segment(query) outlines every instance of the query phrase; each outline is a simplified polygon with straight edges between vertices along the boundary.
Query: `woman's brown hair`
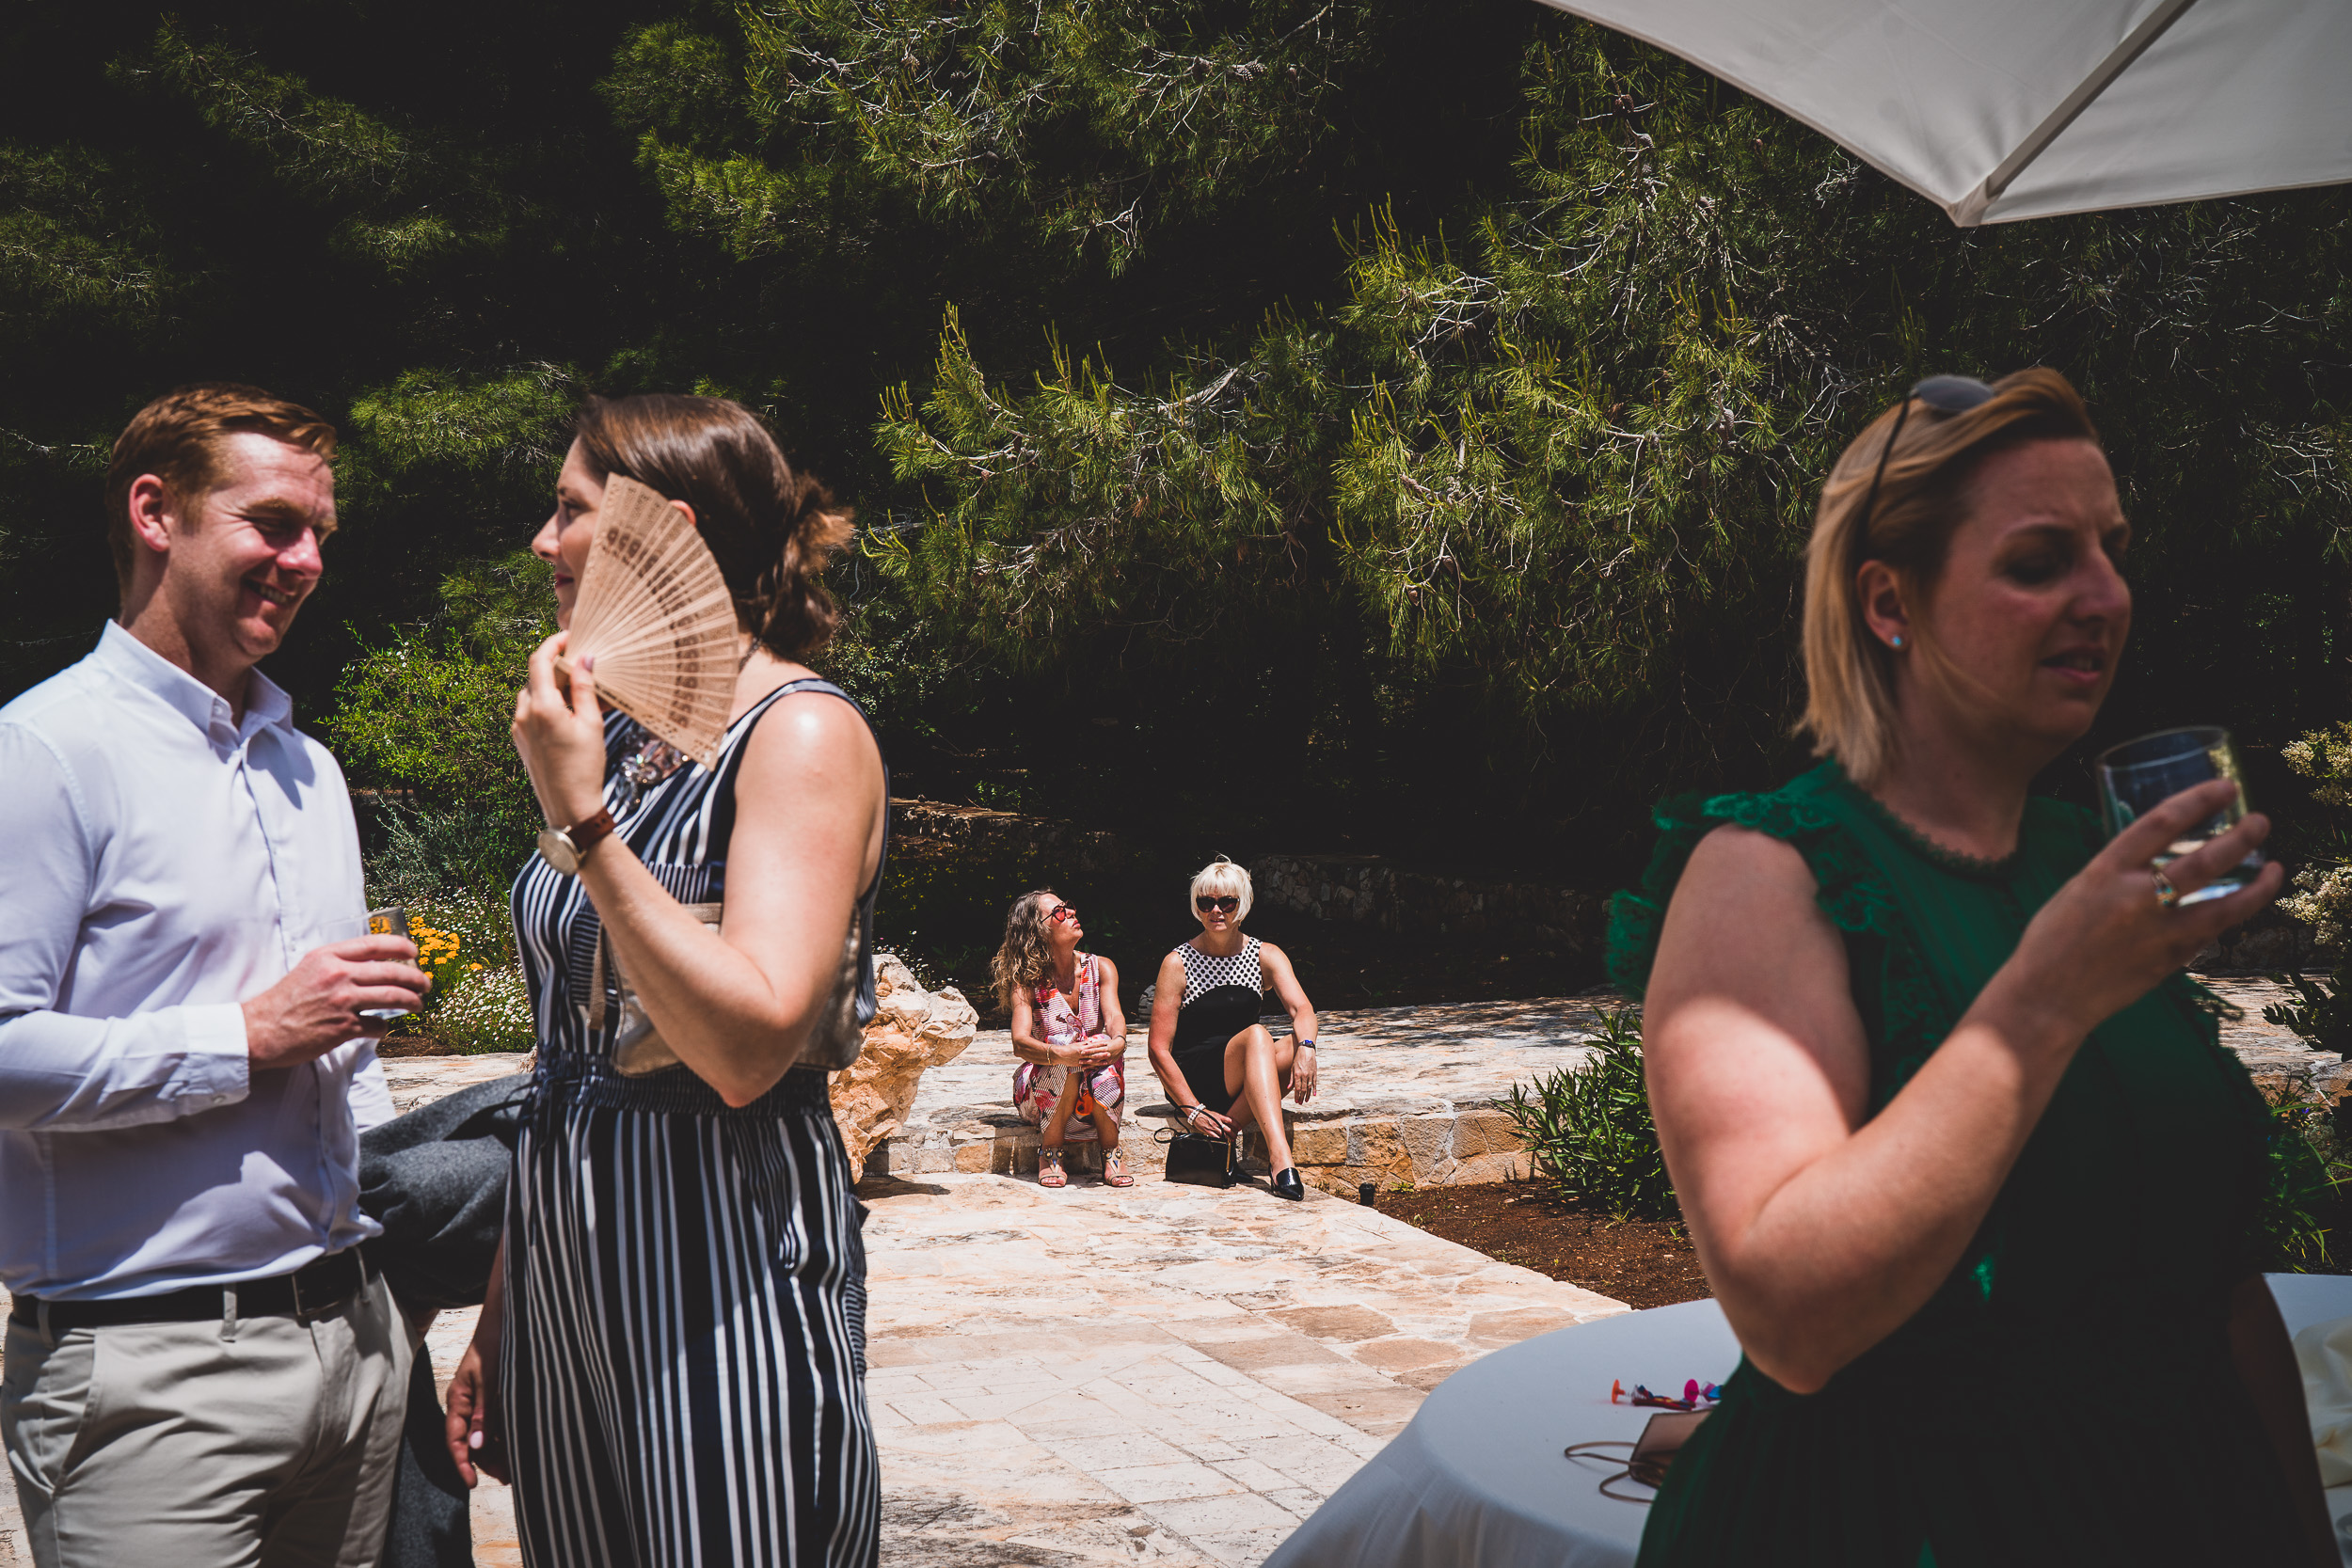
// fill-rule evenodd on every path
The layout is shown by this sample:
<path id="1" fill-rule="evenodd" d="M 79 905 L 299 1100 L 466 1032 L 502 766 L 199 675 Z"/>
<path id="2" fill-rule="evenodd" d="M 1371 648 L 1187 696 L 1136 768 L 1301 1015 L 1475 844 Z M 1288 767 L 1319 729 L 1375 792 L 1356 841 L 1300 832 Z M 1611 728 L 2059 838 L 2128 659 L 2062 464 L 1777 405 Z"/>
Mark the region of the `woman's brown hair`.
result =
<path id="1" fill-rule="evenodd" d="M 991 980 L 1000 1006 L 1009 1012 L 1014 995 L 1023 989 L 1033 987 L 1046 976 L 1052 960 L 1047 940 L 1046 919 L 1038 903 L 1044 896 L 1053 895 L 1050 888 L 1029 892 L 1014 901 L 1009 911 L 1004 942 L 991 962 Z"/>
<path id="2" fill-rule="evenodd" d="M 1963 412 L 1943 413 L 1921 404 L 1913 406 L 1890 452 L 1887 446 L 1904 404 L 1899 403 L 1873 420 L 1838 458 L 1823 489 L 1808 550 L 1802 644 L 1808 685 L 1807 708 L 1797 728 L 1813 736 L 1815 754 L 1834 754 L 1855 781 L 1868 784 L 1884 769 L 1897 745 L 1894 654 L 1867 627 L 1857 578 L 1867 561 L 1883 561 L 1918 594 L 1931 589 L 1945 562 L 1951 536 L 1967 514 L 1971 483 L 1981 464 L 1994 452 L 2039 439 L 2100 441 L 2080 396 L 2060 372 L 2037 366 L 1996 380 L 1990 399 Z M 1874 499 L 1869 492 L 1883 462 Z"/>
<path id="3" fill-rule="evenodd" d="M 825 485 L 789 465 L 767 427 L 749 410 L 730 400 L 656 392 L 615 399 L 591 398 L 576 418 L 575 434 L 599 481 L 619 473 L 692 508 L 702 536 L 732 592 L 739 623 L 780 657 L 799 657 L 822 647 L 838 625 L 839 611 L 820 578 L 829 559 L 851 538 L 850 509 L 838 506 Z"/>

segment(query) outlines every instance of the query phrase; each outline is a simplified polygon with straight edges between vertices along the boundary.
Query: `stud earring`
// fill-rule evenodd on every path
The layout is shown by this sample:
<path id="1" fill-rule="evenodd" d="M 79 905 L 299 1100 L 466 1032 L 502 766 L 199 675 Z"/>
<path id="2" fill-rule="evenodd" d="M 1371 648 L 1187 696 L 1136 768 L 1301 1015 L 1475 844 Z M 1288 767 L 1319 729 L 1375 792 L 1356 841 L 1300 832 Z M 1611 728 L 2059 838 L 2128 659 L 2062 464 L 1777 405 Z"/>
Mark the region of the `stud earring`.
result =
<path id="1" fill-rule="evenodd" d="M 1903 640 L 1900 634 L 1895 634 L 1890 640 L 1891 647 L 1899 651 L 1903 645 Z"/>

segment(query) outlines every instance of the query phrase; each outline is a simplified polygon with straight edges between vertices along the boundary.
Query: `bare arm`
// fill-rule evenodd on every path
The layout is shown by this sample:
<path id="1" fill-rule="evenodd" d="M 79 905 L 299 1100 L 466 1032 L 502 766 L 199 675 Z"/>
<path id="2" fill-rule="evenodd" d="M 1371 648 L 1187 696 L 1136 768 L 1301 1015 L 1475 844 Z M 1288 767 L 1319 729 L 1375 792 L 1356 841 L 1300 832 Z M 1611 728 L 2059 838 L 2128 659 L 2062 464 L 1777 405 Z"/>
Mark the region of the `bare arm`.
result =
<path id="1" fill-rule="evenodd" d="M 716 936 L 691 917 L 623 845 L 607 841 L 619 854 L 591 853 L 580 872 L 647 1016 L 684 1063 L 733 1105 L 747 1104 L 772 1086 L 794 1063 L 839 978 L 843 942 L 879 856 L 883 786 L 879 752 L 859 717 L 836 697 L 808 692 L 781 699 L 753 730 L 737 780 L 737 817 L 728 849 L 729 876 L 723 927 Z"/>
<path id="2" fill-rule="evenodd" d="M 508 1481 L 501 1441 L 494 1435 L 493 1392 L 498 1386 L 502 1337 L 502 1300 L 505 1287 L 507 1239 L 502 1231 L 473 1338 L 454 1370 L 448 1389 L 444 1426 L 446 1442 L 459 1475 L 469 1489 L 477 1485 L 480 1471 L 502 1481 Z"/>
<path id="3" fill-rule="evenodd" d="M 849 705 L 827 694 L 805 693 L 780 699 L 749 737 L 736 782 L 737 817 L 728 849 L 729 885 L 722 930 L 713 934 L 693 919 L 621 842 L 611 837 L 588 852 L 580 872 L 623 968 L 657 1030 L 683 1062 L 732 1105 L 747 1105 L 792 1068 L 834 988 L 856 904 L 879 860 L 884 812 L 882 765 L 869 732 Z M 567 697 L 557 689 L 552 665 L 562 633 L 533 653 L 531 684 L 517 699 L 516 739 L 550 822 L 573 824 L 599 809 L 602 786 L 601 719 L 591 675 L 578 673 Z"/>
<path id="4" fill-rule="evenodd" d="M 1285 952 L 1270 943 L 1261 945 L 1262 964 L 1283 1008 L 1291 1018 L 1295 1038 L 1302 1044 L 1295 1050 L 1292 1073 L 1292 1090 L 1295 1103 L 1304 1105 L 1311 1100 L 1318 1075 L 1318 1051 L 1306 1048 L 1303 1043 L 1317 1038 L 1318 1020 Z"/>
<path id="5" fill-rule="evenodd" d="M 1120 977 L 1116 965 L 1106 958 L 1095 954 L 1094 958 L 1098 971 L 1099 996 L 1104 1034 L 1119 1052 L 1123 1052 L 1129 1025 L 1119 999 Z"/>
<path id="6" fill-rule="evenodd" d="M 2281 1465 L 2313 1568 L 2339 1568 L 2341 1559 L 2321 1481 L 2298 1363 L 2276 1302 L 2261 1275 L 2242 1280 L 2231 1292 L 2229 1332 L 2232 1359 L 2249 1394 Z"/>
<path id="7" fill-rule="evenodd" d="M 2211 810 L 2228 785 L 2185 793 L 2127 830 L 2036 914 L 2018 948 L 1925 1065 L 1880 1114 L 1866 1120 L 1869 1062 L 1838 936 L 1815 906 L 1812 876 L 1791 846 L 1736 827 L 1717 830 L 1694 852 L 1668 911 L 1645 1006 L 1645 1069 L 1662 1146 L 1703 1262 L 1743 1347 L 1762 1370 L 1796 1392 L 1810 1392 L 1918 1311 L 1958 1261 L 2088 1031 L 2179 968 L 2204 942 L 2276 895 L 2275 865 L 2242 892 L 2188 908 L 2161 909 L 2146 867 L 2154 851 Z M 2191 892 L 2259 843 L 2268 824 L 2254 817 L 2168 869 L 2175 885 Z"/>
<path id="8" fill-rule="evenodd" d="M 1076 1051 L 1056 1046 L 1042 1038 L 1037 1028 L 1037 1016 L 1032 998 L 1025 987 L 1016 989 L 1012 1003 L 1009 1033 L 1015 1055 L 1020 1060 L 1042 1066 L 1071 1066 L 1076 1059 Z"/>

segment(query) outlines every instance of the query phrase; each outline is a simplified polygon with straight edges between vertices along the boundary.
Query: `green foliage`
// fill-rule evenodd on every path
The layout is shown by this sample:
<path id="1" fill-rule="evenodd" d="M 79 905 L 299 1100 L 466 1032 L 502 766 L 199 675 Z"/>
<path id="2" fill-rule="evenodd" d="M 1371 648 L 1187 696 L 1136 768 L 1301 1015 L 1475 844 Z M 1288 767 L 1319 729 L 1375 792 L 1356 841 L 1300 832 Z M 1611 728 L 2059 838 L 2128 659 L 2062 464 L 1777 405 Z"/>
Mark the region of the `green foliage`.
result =
<path id="1" fill-rule="evenodd" d="M 2214 665 L 2222 602 L 2244 603 L 2303 690 L 2332 631 L 2321 604 L 2284 584 L 2282 563 L 2340 582 L 2352 503 L 2352 404 L 2339 337 L 2352 311 L 2340 279 L 2352 245 L 2343 195 L 2184 207 L 1967 232 L 1751 100 L 1622 40 L 1581 32 L 1529 54 L 1523 195 L 1475 209 L 1451 244 L 1374 213 L 1327 315 L 1271 324 L 1247 351 L 1223 356 L 1180 349 L 1168 382 L 1121 388 L 1103 364 L 1062 360 L 1028 392 L 987 379 L 951 319 L 929 401 L 888 404 L 881 437 L 901 479 L 922 484 L 937 536 L 909 553 L 910 574 L 995 655 L 1038 663 L 1089 656 L 1102 626 L 1177 645 L 1267 589 L 1241 551 L 1279 540 L 1296 569 L 1278 583 L 1282 607 L 1352 617 L 1414 729 L 1431 724 L 1421 693 L 1454 684 L 1500 744 L 1534 755 L 1575 749 L 1582 791 L 1750 773 L 1774 753 L 1797 702 L 1793 629 L 1799 559 L 1819 479 L 1860 423 L 1921 372 L 2057 363 L 2082 386 L 2107 433 L 2143 544 L 2142 619 L 2183 631 L 2137 655 L 2156 673 L 2122 698 L 2117 712 L 2207 688 L 2252 729 L 2286 717 Z M 1182 557 L 1226 562 L 1214 601 L 1158 616 L 1154 584 Z M 1255 641 L 1272 617 L 1236 623 Z"/>
<path id="2" fill-rule="evenodd" d="M 462 568 L 442 580 L 440 614 L 349 664 L 338 690 L 338 705 L 322 725 L 356 786 L 373 790 L 381 847 L 369 859 L 372 896 L 386 902 L 504 887 L 528 852 L 542 817 L 510 736 L 515 696 L 526 680 L 529 655 L 554 628 L 546 568 L 525 552 Z"/>
<path id="3" fill-rule="evenodd" d="M 459 780 L 484 779 L 482 864 L 520 813 L 504 743 L 510 668 L 445 620 L 444 578 L 516 549 L 544 515 L 568 410 L 584 392 L 690 388 L 744 398 L 857 508 L 865 536 L 837 579 L 856 612 L 829 666 L 875 700 L 904 790 L 1022 799 L 1042 811 L 1449 859 L 1488 855 L 1595 886 L 1624 873 L 1647 835 L 1641 807 L 1671 786 L 1759 784 L 1789 764 L 1797 561 L 1820 474 L 1860 423 L 1918 372 L 2053 363 L 2082 385 L 2113 447 L 2134 524 L 2137 644 L 2104 726 L 2117 735 L 2221 714 L 2256 754 L 2341 711 L 2337 615 L 2352 576 L 2352 194 L 2324 190 L 1965 231 L 1804 128 L 1654 51 L 1534 6 L 1140 0 L 592 0 L 571 7 L 26 0 L 0 21 L 0 696 L 78 656 L 114 599 L 93 499 L 109 441 L 148 396 L 194 377 L 249 378 L 317 405 L 342 427 L 339 531 L 320 592 L 271 669 L 375 787 L 400 789 L 452 839 Z M 1168 760 L 1248 758 L 1245 776 Z"/>
<path id="4" fill-rule="evenodd" d="M 2319 948 L 2333 958 L 2327 974 L 2312 976 L 2299 972 L 2277 977 L 2293 989 L 2297 1000 L 2265 1006 L 2265 1020 L 2290 1028 L 2318 1049 L 2352 1053 L 2352 995 L 2347 995 L 2343 958 L 2347 935 L 2352 935 L 2352 724 L 2341 723 L 2310 732 L 2280 749 L 2280 757 L 2298 776 L 2313 782 L 2309 795 L 2318 811 L 2299 826 L 2296 859 L 2302 863 L 2294 874 L 2290 892 L 2278 902 L 2283 912 L 2312 927 Z"/>
<path id="5" fill-rule="evenodd" d="M 2267 1182 L 2257 1224 L 2258 1240 L 2269 1259 L 2263 1266 L 2270 1272 L 2336 1272 L 2330 1229 L 2340 1180 L 2334 1162 L 2335 1142 L 2325 1108 L 2289 1102 L 2274 1107 L 2266 1164 Z"/>
<path id="6" fill-rule="evenodd" d="M 1644 1080 L 1639 1016 L 1632 1008 L 1619 1008 L 1605 1014 L 1591 1053 L 1581 1066 L 1536 1078 L 1532 1087 L 1515 1084 L 1504 1108 L 1536 1167 L 1569 1200 L 1597 1205 L 1615 1219 L 1674 1219 L 1681 1212 L 1660 1146 Z"/>
<path id="7" fill-rule="evenodd" d="M 642 128 L 641 155 L 681 227 L 721 240 L 740 259 L 781 249 L 848 205 L 864 216 L 895 200 L 930 218 L 1021 231 L 1046 252 L 1095 257 L 1116 276 L 1166 223 L 1210 214 L 1331 135 L 1333 72 L 1360 58 L 1371 42 L 1370 7 L 1316 0 L 1254 0 L 1248 5 L 1171 7 L 1133 0 L 947 4 L 935 0 L 774 0 L 737 8 L 735 47 L 667 22 L 630 38 L 605 89 L 622 123 Z M 757 150 L 720 150 L 740 138 Z"/>

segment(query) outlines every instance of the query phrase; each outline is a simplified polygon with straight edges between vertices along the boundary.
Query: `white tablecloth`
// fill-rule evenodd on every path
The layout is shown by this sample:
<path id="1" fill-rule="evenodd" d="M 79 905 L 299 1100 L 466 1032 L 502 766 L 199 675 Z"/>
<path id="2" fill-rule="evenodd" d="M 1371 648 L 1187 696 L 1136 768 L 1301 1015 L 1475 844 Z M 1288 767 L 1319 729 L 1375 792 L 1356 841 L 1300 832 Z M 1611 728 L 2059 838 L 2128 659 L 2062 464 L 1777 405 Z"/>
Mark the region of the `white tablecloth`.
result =
<path id="1" fill-rule="evenodd" d="M 1721 1381 L 1738 1362 L 1739 1344 L 1712 1300 L 1608 1318 L 1537 1337 L 1471 1363 L 1435 1389 L 1405 1431 L 1340 1489 L 1265 1561 L 1264 1568 L 1470 1568 L 1474 1565 L 1543 1564 L 1550 1568 L 1631 1568 L 1648 1509 L 1601 1495 L 1597 1483 L 1615 1466 L 1576 1464 L 1561 1456 L 1566 1445 L 1589 1440 L 1635 1438 L 1654 1410 L 1609 1403 L 1612 1379 L 1678 1396 L 1686 1380 Z M 2352 1315 L 2352 1276 L 2270 1275 L 2290 1335 L 2312 1323 Z M 2331 1516 L 2352 1515 L 2352 1485 L 2328 1493 Z M 1622 1482 L 1617 1488 L 1641 1497 L 1646 1489 Z"/>

